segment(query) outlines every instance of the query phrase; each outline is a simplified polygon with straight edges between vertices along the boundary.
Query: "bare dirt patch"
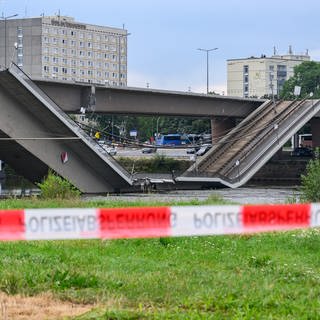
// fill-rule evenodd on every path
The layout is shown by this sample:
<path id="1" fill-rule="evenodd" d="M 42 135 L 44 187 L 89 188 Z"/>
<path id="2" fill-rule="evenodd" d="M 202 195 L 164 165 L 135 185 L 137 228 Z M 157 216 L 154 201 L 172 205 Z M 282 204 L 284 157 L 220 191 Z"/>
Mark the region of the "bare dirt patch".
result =
<path id="1" fill-rule="evenodd" d="M 4 293 L 0 292 L 0 320 L 31 320 L 35 319 L 39 320 L 44 319 L 48 320 L 59 319 L 80 315 L 92 309 L 95 305 L 88 305 L 74 304 L 56 299 L 51 294 L 47 293 L 31 297 L 24 297 L 20 295 L 10 296 Z"/>

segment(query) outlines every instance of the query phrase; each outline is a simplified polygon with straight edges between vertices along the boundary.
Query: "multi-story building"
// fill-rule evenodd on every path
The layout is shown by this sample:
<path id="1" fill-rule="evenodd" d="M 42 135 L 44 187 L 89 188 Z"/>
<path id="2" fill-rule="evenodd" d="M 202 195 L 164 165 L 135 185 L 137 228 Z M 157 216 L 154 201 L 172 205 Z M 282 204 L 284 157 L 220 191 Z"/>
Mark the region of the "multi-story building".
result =
<path id="1" fill-rule="evenodd" d="M 64 16 L 45 16 L 37 18 L 15 19 L 0 20 L 0 65 L 8 67 L 12 60 L 32 78 L 44 78 L 64 81 L 74 81 L 125 86 L 127 85 L 127 30 L 123 29 L 88 24 L 77 22 L 73 18 Z"/>
<path id="2" fill-rule="evenodd" d="M 311 61 L 307 51 L 306 54 L 298 55 L 293 54 L 290 47 L 288 55 L 274 55 L 270 57 L 263 55 L 259 58 L 253 57 L 242 59 L 233 59 L 227 60 L 227 94 L 231 96 L 248 97 L 278 96 L 283 86 L 284 82 L 294 75 L 294 66 L 298 65 L 304 61 Z"/>

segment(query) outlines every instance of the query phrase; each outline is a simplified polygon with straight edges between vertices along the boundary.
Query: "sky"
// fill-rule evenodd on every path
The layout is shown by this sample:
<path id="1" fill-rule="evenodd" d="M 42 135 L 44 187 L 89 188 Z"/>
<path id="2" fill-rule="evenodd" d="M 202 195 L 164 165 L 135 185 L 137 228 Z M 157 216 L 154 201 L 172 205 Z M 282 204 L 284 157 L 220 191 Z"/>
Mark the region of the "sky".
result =
<path id="1" fill-rule="evenodd" d="M 278 54 L 286 54 L 290 44 L 297 55 L 307 51 L 313 60 L 320 61 L 320 41 L 319 30 L 320 0 L 293 1 L 289 0 L 270 0 L 266 1 L 256 0 L 174 0 L 92 0 L 88 1 L 74 0 L 0 0 L 0 13 L 6 16 L 18 13 L 20 18 L 59 14 L 73 17 L 79 22 L 122 28 L 124 26 L 130 34 L 128 38 L 128 86 L 147 87 L 166 90 L 189 91 L 200 93 L 206 93 L 206 53 L 196 49 L 201 48 L 206 49 L 219 48 L 209 54 L 209 90 L 226 95 L 227 85 L 227 60 L 231 59 L 265 55 L 272 56 L 275 47 Z"/>

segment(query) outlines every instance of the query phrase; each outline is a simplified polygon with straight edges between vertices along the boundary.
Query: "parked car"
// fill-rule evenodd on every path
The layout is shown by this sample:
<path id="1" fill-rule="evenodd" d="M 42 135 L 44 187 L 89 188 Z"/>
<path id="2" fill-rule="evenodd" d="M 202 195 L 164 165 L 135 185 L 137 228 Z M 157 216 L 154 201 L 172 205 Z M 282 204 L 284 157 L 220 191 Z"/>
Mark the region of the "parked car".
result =
<path id="1" fill-rule="evenodd" d="M 291 152 L 291 156 L 302 157 L 313 157 L 314 155 L 314 153 L 312 149 L 305 147 L 297 147 Z"/>
<path id="2" fill-rule="evenodd" d="M 187 149 L 186 153 L 189 154 L 194 154 L 202 147 L 199 146 L 195 146 L 197 147 L 189 148 Z"/>
<path id="3" fill-rule="evenodd" d="M 203 144 L 201 147 L 196 153 L 197 156 L 201 156 L 205 154 L 212 146 L 211 144 Z"/>
<path id="4" fill-rule="evenodd" d="M 142 153 L 146 154 L 155 153 L 157 150 L 157 148 L 151 147 L 147 147 L 142 149 Z"/>
<path id="5" fill-rule="evenodd" d="M 113 146 L 109 147 L 111 146 L 104 148 L 110 156 L 115 156 L 117 153 L 117 147 L 111 147 Z"/>

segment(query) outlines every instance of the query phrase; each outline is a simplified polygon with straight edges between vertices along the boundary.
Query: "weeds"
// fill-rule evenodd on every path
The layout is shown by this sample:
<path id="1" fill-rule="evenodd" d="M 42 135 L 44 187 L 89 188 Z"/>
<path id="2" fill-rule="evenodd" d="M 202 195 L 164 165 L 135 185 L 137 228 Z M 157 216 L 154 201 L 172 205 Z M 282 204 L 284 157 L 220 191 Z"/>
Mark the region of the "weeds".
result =
<path id="1" fill-rule="evenodd" d="M 41 197 L 44 199 L 67 199 L 76 198 L 80 196 L 80 191 L 69 182 L 56 174 L 53 171 L 49 170 L 48 174 L 42 182 L 37 184 L 41 191 Z"/>

